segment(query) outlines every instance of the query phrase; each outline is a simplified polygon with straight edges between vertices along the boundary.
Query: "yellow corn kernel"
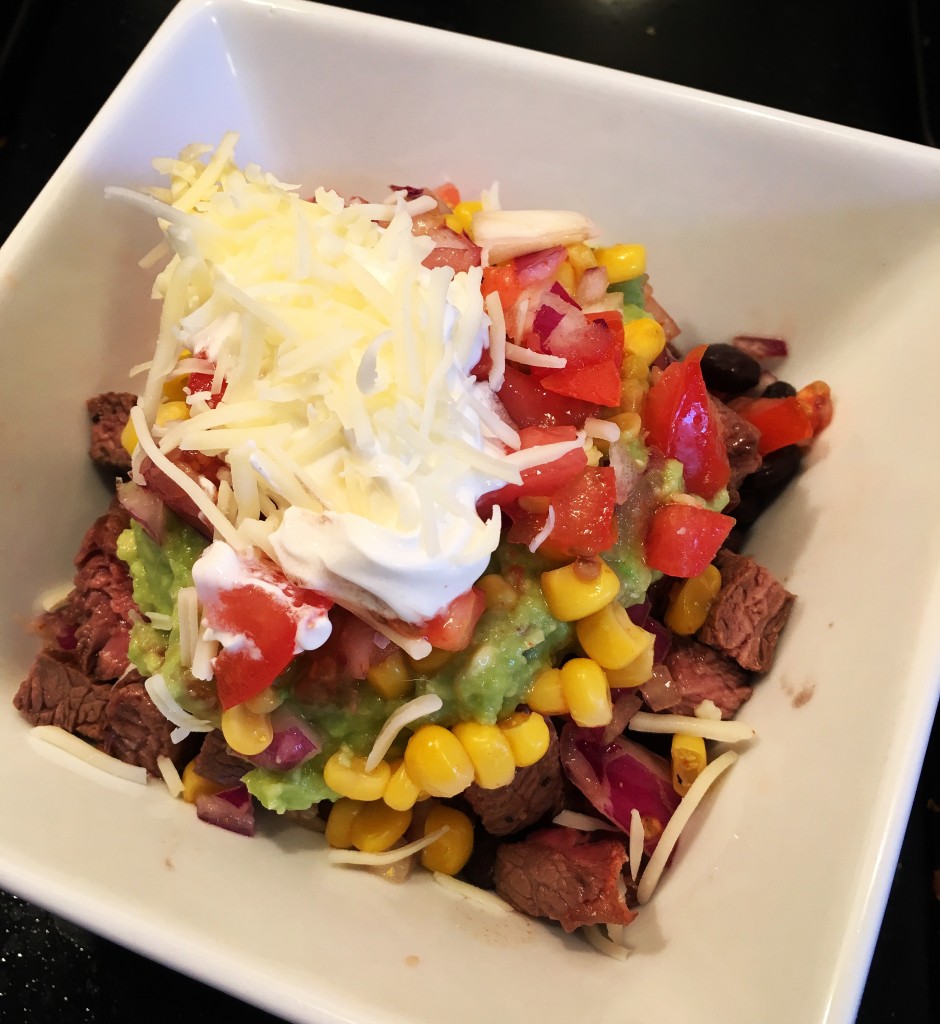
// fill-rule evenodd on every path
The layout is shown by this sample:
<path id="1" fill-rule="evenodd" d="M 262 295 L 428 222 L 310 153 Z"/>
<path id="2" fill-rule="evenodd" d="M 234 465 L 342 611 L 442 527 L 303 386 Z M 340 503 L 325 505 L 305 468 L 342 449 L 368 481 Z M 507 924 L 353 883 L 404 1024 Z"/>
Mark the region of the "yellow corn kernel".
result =
<path id="1" fill-rule="evenodd" d="M 665 623 L 674 633 L 686 636 L 694 634 L 702 626 L 721 587 L 721 574 L 715 565 L 709 565 L 700 575 L 686 580 L 676 588 L 670 600 L 665 616 Z"/>
<path id="2" fill-rule="evenodd" d="M 700 737 L 677 733 L 673 736 L 671 745 L 672 779 L 673 788 L 680 796 L 684 796 L 694 781 L 706 766 L 707 762 L 704 740 Z"/>
<path id="3" fill-rule="evenodd" d="M 378 664 L 370 668 L 367 673 L 366 678 L 369 684 L 379 695 L 388 700 L 400 698 L 410 694 L 414 685 L 414 674 L 410 669 L 401 650 L 395 648 L 391 654 Z"/>
<path id="4" fill-rule="evenodd" d="M 574 621 L 601 609 L 617 596 L 620 588 L 620 581 L 616 574 L 602 559 L 596 557 L 589 561 L 576 562 L 541 574 L 541 588 L 551 614 L 560 621 Z"/>
<path id="5" fill-rule="evenodd" d="M 546 669 L 536 677 L 525 698 L 525 702 L 532 710 L 544 715 L 558 715 L 568 713 L 568 705 L 562 690 L 561 675 L 560 669 Z"/>
<path id="6" fill-rule="evenodd" d="M 387 805 L 395 810 L 401 811 L 410 810 L 421 797 L 421 791 L 411 778 L 407 771 L 403 758 L 391 763 L 391 774 L 382 798 Z"/>
<path id="7" fill-rule="evenodd" d="M 258 714 L 269 713 L 277 708 L 283 702 L 285 695 L 283 692 L 277 690 L 273 687 L 269 686 L 253 697 L 248 699 L 243 702 L 245 707 L 253 713 Z"/>
<path id="8" fill-rule="evenodd" d="M 352 824 L 365 804 L 360 801 L 343 797 L 334 803 L 328 816 L 325 831 L 325 838 L 331 847 L 339 849 L 350 849 L 353 845 L 351 835 Z"/>
<path id="9" fill-rule="evenodd" d="M 155 422 L 157 426 L 164 426 L 170 423 L 184 420 L 189 418 L 190 412 L 188 404 L 184 401 L 172 401 L 170 402 L 165 402 L 158 406 L 156 414 Z"/>
<path id="10" fill-rule="evenodd" d="M 652 635 L 633 623 L 622 606 L 615 600 L 599 611 L 579 621 L 575 626 L 578 639 L 585 653 L 605 669 L 622 669 L 632 662 L 652 639 Z"/>
<path id="11" fill-rule="evenodd" d="M 199 795 L 212 795 L 222 791 L 227 788 L 225 785 L 217 783 L 198 774 L 194 766 L 195 762 L 191 760 L 185 767 L 182 774 L 183 791 L 182 797 L 185 802 L 194 804 Z"/>
<path id="12" fill-rule="evenodd" d="M 569 708 L 570 715 L 577 725 L 585 727 L 593 727 L 607 725 L 612 719 L 612 704 L 606 676 L 603 669 L 593 660 L 586 658 L 572 658 L 565 663 L 560 670 L 562 691 Z"/>
<path id="13" fill-rule="evenodd" d="M 568 294 L 573 296 L 577 286 L 576 278 L 574 268 L 567 260 L 560 265 L 556 274 L 556 280 L 565 290 Z"/>
<path id="14" fill-rule="evenodd" d="M 589 246 L 584 243 L 576 243 L 566 247 L 568 261 L 574 269 L 575 275 L 579 280 L 581 275 L 586 269 L 597 266 L 597 260 L 594 251 Z"/>
<path id="15" fill-rule="evenodd" d="M 255 713 L 244 704 L 239 704 L 222 712 L 221 719 L 221 728 L 227 744 L 234 752 L 247 756 L 251 756 L 260 753 L 269 746 L 273 738 L 273 729 L 269 715 L 262 713 Z"/>
<path id="16" fill-rule="evenodd" d="M 646 254 L 645 247 L 640 244 L 620 244 L 609 247 L 604 247 L 593 250 L 598 264 L 607 268 L 610 282 L 612 284 L 628 281 L 646 272 Z"/>
<path id="17" fill-rule="evenodd" d="M 403 837 L 411 823 L 412 813 L 411 809 L 401 810 L 392 809 L 382 799 L 363 804 L 358 814 L 356 814 L 350 824 L 349 837 L 353 846 L 362 852 L 383 852 L 389 849 Z"/>
<path id="18" fill-rule="evenodd" d="M 427 724 L 422 726 L 410 737 L 405 750 L 405 767 L 410 777 L 421 790 L 435 797 L 452 797 L 463 791 L 472 783 L 474 776 L 474 767 L 469 755 L 453 733 L 438 725 Z"/>
<path id="19" fill-rule="evenodd" d="M 653 635 L 649 633 L 649 641 L 640 653 L 625 667 L 618 669 L 610 669 L 606 670 L 608 685 L 612 689 L 637 687 L 647 682 L 653 674 L 654 640 Z"/>
<path id="20" fill-rule="evenodd" d="M 457 233 L 465 232 L 469 235 L 472 222 L 473 214 L 482 210 L 482 203 L 478 201 L 462 201 L 455 206 L 452 213 L 445 217 L 445 225 Z"/>
<path id="21" fill-rule="evenodd" d="M 420 675 L 427 676 L 432 675 L 449 662 L 454 657 L 454 652 L 438 649 L 432 649 L 431 653 L 422 659 L 413 659 L 408 656 L 407 660 L 412 669 Z"/>
<path id="22" fill-rule="evenodd" d="M 486 598 L 486 609 L 504 612 L 512 610 L 518 601 L 519 595 L 513 586 L 503 577 L 495 572 L 483 576 L 478 580 L 476 585 L 483 591 Z"/>
<path id="23" fill-rule="evenodd" d="M 630 440 L 638 436 L 642 427 L 642 421 L 640 416 L 637 412 L 631 411 L 624 411 L 616 414 L 608 419 L 619 427 L 621 434 L 621 439 L 626 440 Z"/>
<path id="24" fill-rule="evenodd" d="M 446 825 L 447 831 L 440 838 L 431 843 L 421 851 L 421 862 L 426 869 L 448 875 L 454 876 L 465 866 L 473 850 L 474 831 L 471 821 L 464 813 L 455 808 L 441 805 L 431 807 L 425 820 L 423 833 L 426 837 Z"/>
<path id="25" fill-rule="evenodd" d="M 550 740 L 550 733 L 545 719 L 539 713 L 515 712 L 497 724 L 509 743 L 517 767 L 526 767 L 538 762 L 547 750 Z"/>
<path id="26" fill-rule="evenodd" d="M 346 748 L 341 748 L 328 759 L 324 767 L 323 775 L 326 785 L 340 795 L 365 802 L 381 799 L 383 795 L 392 771 L 386 761 L 381 762 L 371 771 L 365 770 L 366 758 L 354 755 Z"/>
<path id="27" fill-rule="evenodd" d="M 122 447 L 132 456 L 138 444 L 138 438 L 136 430 L 132 421 L 129 418 L 121 433 L 120 440 Z"/>
<path id="28" fill-rule="evenodd" d="M 642 408 L 647 388 L 647 382 L 631 378 L 622 382 L 620 409 L 624 412 L 638 414 Z"/>
<path id="29" fill-rule="evenodd" d="M 624 342 L 626 350 L 639 358 L 648 367 L 662 352 L 666 343 L 665 333 L 662 327 L 656 320 L 649 317 L 640 317 L 624 324 Z"/>
<path id="30" fill-rule="evenodd" d="M 515 772 L 515 761 L 508 741 L 496 725 L 489 725 L 471 721 L 464 721 L 453 726 L 451 731 L 457 738 L 469 756 L 474 768 L 474 781 L 483 789 L 496 789 L 508 784 L 513 779 Z"/>
<path id="31" fill-rule="evenodd" d="M 171 402 L 185 402 L 187 395 L 185 389 L 189 379 L 187 375 L 169 379 L 164 382 L 162 389 L 162 394 L 164 401 Z"/>
<path id="32" fill-rule="evenodd" d="M 649 366 L 640 356 L 636 355 L 629 350 L 625 349 L 621 369 L 621 378 L 622 382 L 636 381 L 642 386 L 646 385 L 649 377 Z"/>

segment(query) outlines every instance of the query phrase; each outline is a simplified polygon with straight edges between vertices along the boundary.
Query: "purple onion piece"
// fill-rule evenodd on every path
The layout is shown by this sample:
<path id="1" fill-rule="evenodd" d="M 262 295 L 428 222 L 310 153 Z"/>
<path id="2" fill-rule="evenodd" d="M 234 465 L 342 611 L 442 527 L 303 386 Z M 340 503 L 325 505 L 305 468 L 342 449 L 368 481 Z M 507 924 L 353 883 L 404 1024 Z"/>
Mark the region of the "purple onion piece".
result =
<path id="1" fill-rule="evenodd" d="M 602 743 L 608 744 L 623 733 L 632 717 L 641 708 L 643 701 L 635 689 L 620 690 L 613 701 L 611 722 L 604 729 L 602 735 Z"/>
<path id="2" fill-rule="evenodd" d="M 750 356 L 759 362 L 775 359 L 784 359 L 788 354 L 788 346 L 786 341 L 778 338 L 740 335 L 733 338 L 731 344 L 736 348 Z"/>
<path id="3" fill-rule="evenodd" d="M 196 809 L 198 817 L 208 823 L 245 836 L 253 837 L 255 825 L 253 802 L 244 783 L 215 794 L 205 794 L 197 796 Z"/>
<path id="4" fill-rule="evenodd" d="M 560 245 L 552 248 L 522 255 L 514 259 L 513 264 L 518 282 L 523 287 L 552 277 L 567 257 L 566 249 Z"/>
<path id="5" fill-rule="evenodd" d="M 302 718 L 283 708 L 278 708 L 271 716 L 274 735 L 268 747 L 260 753 L 247 759 L 260 768 L 279 771 L 286 771 L 296 767 L 310 759 L 320 752 L 322 746 L 319 736 Z"/>
<path id="6" fill-rule="evenodd" d="M 581 307 L 560 283 L 556 281 L 550 289 L 550 293 L 553 294 L 564 302 L 570 305 L 576 309 L 580 309 Z"/>
<path id="7" fill-rule="evenodd" d="M 652 677 L 639 688 L 645 702 L 652 711 L 659 712 L 669 710 L 678 704 L 682 696 L 679 688 L 675 683 L 669 671 L 665 665 L 659 664 L 654 666 Z"/>
<path id="8" fill-rule="evenodd" d="M 162 544 L 166 535 L 166 507 L 162 499 L 154 492 L 131 481 L 121 481 L 117 483 L 116 492 L 119 502 L 131 516 L 157 544 Z"/>
<path id="9" fill-rule="evenodd" d="M 542 304 L 536 311 L 533 322 L 533 331 L 544 343 L 564 318 L 563 314 L 547 304 Z"/>
<path id="10" fill-rule="evenodd" d="M 645 853 L 651 854 L 663 829 L 681 800 L 672 787 L 671 768 L 667 761 L 636 743 L 619 736 L 605 744 L 602 729 L 584 729 L 569 723 L 561 730 L 561 762 L 568 777 L 598 811 L 626 834 L 630 832 L 631 814 L 634 807 L 645 820 L 659 822 L 659 827 L 652 829 L 644 844 Z"/>
<path id="11" fill-rule="evenodd" d="M 602 266 L 585 268 L 578 284 L 575 297 L 578 303 L 583 307 L 599 301 L 604 297 L 607 291 L 609 282 L 609 276 L 606 268 Z"/>

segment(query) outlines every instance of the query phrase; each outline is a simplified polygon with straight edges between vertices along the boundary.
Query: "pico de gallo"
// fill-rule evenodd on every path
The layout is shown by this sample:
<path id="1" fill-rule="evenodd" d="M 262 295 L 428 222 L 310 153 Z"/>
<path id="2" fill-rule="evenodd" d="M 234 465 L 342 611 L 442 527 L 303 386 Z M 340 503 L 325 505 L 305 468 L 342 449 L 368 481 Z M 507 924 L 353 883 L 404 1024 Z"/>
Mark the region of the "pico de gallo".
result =
<path id="1" fill-rule="evenodd" d="M 680 351 L 678 326 L 652 295 L 642 244 L 599 242 L 595 225 L 577 213 L 502 209 L 494 192 L 466 200 L 455 187 L 395 187 L 381 203 L 319 189 L 309 196 L 233 159 L 234 136 L 213 151 L 197 146 L 158 164 L 170 184 L 147 195 L 114 190 L 162 219 L 164 238 L 152 258 L 170 257 L 154 288 L 164 303 L 160 334 L 142 393 L 118 431 L 131 470 L 116 492 L 126 523 L 113 548 L 132 585 L 127 667 L 172 727 L 158 768 L 204 820 L 250 835 L 262 807 L 324 831 L 332 860 L 406 874 L 413 864 L 495 891 L 517 909 L 558 921 L 610 952 L 658 880 L 685 820 L 735 754 L 712 755 L 713 740 L 735 746 L 754 732 L 733 717 L 769 664 L 793 597 L 740 550 L 748 528 L 793 477 L 833 412 L 828 386 L 818 380 L 799 390 L 779 377 L 784 341 L 749 336 Z M 761 612 L 729 626 L 735 599 L 757 587 Z M 596 890 L 591 904 L 571 899 L 588 871 Z M 557 899 L 537 892 L 546 877 L 557 879 Z"/>

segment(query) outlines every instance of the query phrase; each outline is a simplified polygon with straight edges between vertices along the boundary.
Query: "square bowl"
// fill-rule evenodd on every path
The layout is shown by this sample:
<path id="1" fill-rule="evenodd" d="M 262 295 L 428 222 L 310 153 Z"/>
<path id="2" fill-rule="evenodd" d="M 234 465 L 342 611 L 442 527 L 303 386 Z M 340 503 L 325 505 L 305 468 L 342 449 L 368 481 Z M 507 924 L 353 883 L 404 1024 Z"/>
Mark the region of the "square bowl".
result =
<path id="1" fill-rule="evenodd" d="M 369 1024 L 449 1022 L 590 1019 L 599 1021 L 848 1022 L 857 1005 L 937 698 L 940 607 L 940 434 L 931 415 L 940 351 L 929 339 L 940 316 L 940 156 L 931 150 L 558 58 L 290 0 L 182 0 L 0 252 L 0 332 L 10 353 L 1 388 L 8 487 L 0 513 L 8 542 L 0 589 L 5 633 L 0 674 L 7 712 L 0 713 L 0 884 L 110 937 L 293 1020 Z M 36 649 L 26 630 L 37 594 L 65 579 L 81 535 L 107 499 L 86 458 L 84 398 L 102 390 L 127 388 L 127 368 L 148 357 L 158 321 L 148 275 L 135 265 L 156 239 L 145 217 L 103 197 L 105 186 L 152 183 L 151 157 L 174 154 L 190 141 L 217 142 L 229 128 L 240 131 L 239 161 L 257 161 L 282 179 L 375 196 L 391 182 L 456 181 L 468 195 L 498 180 L 504 206 L 579 209 L 601 226 L 606 238 L 644 241 L 658 298 L 681 324 L 686 345 L 747 333 L 786 337 L 792 350 L 786 373 L 796 381 L 827 380 L 836 396 L 836 416 L 800 479 L 758 525 L 749 547 L 799 598 L 776 664 L 745 710 L 759 737 L 695 818 L 655 899 L 631 928 L 634 954 L 625 964 L 598 956 L 577 937 L 466 902 L 421 876 L 402 886 L 327 865 L 319 836 L 271 823 L 254 842 L 205 826 L 157 786 L 138 787 L 78 769 L 40 746 L 8 704 Z"/>

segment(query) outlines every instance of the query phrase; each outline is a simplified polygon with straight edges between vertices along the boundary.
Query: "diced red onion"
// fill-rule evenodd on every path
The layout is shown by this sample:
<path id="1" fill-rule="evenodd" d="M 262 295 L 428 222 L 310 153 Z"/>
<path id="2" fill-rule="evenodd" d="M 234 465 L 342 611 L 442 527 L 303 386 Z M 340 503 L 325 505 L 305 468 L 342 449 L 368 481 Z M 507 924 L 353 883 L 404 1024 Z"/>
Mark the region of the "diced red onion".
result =
<path id="1" fill-rule="evenodd" d="M 643 698 L 652 711 L 659 712 L 667 710 L 679 703 L 681 696 L 679 689 L 665 665 L 657 664 L 654 668 L 651 678 L 640 687 Z"/>
<path id="2" fill-rule="evenodd" d="M 785 358 L 788 354 L 788 346 L 785 340 L 777 338 L 756 336 L 738 335 L 732 339 L 732 345 L 753 358 L 759 362 L 766 360 Z"/>
<path id="3" fill-rule="evenodd" d="M 609 283 L 609 275 L 606 267 L 598 266 L 585 269 L 578 284 L 575 297 L 579 305 L 583 307 L 600 301 L 606 293 Z"/>
<path id="4" fill-rule="evenodd" d="M 654 664 L 662 664 L 669 652 L 672 641 L 672 634 L 664 625 L 650 615 L 651 606 L 649 600 L 627 609 L 628 615 L 635 624 L 653 634 L 654 638 Z"/>
<path id="5" fill-rule="evenodd" d="M 297 715 L 283 708 L 279 708 L 272 713 L 271 720 L 274 733 L 272 741 L 265 750 L 247 759 L 260 768 L 279 771 L 286 771 L 294 768 L 315 756 L 323 748 L 319 736 L 307 722 Z"/>
<path id="6" fill-rule="evenodd" d="M 252 799 L 247 789 L 242 783 L 237 786 L 214 794 L 205 794 L 197 796 L 196 809 L 198 817 L 203 821 L 242 835 L 254 836 L 254 813 Z"/>
<path id="7" fill-rule="evenodd" d="M 621 506 L 631 494 L 641 475 L 632 457 L 623 445 L 614 443 L 609 446 L 609 464 L 614 473 L 616 503 Z"/>
<path id="8" fill-rule="evenodd" d="M 521 287 L 525 287 L 538 282 L 547 280 L 554 276 L 558 269 L 568 256 L 566 250 L 562 245 L 548 249 L 541 250 L 516 257 L 513 262 L 517 280 Z"/>
<path id="9" fill-rule="evenodd" d="M 580 306 L 562 285 L 556 281 L 550 289 L 550 293 L 554 295 L 566 303 L 580 310 Z"/>
<path id="10" fill-rule="evenodd" d="M 537 308 L 533 322 L 533 331 L 543 341 L 547 339 L 559 324 L 564 319 L 563 314 L 546 304 L 543 304 Z"/>
<path id="11" fill-rule="evenodd" d="M 166 507 L 162 499 L 154 492 L 131 481 L 122 481 L 117 483 L 116 492 L 119 502 L 157 544 L 162 544 L 166 535 Z"/>
<path id="12" fill-rule="evenodd" d="M 636 743 L 619 736 L 606 744 L 601 729 L 583 729 L 569 722 L 562 730 L 560 755 L 563 767 L 570 780 L 602 815 L 612 822 L 625 834 L 629 834 L 632 809 L 636 809 L 643 818 L 658 821 L 661 827 L 643 843 L 646 853 L 651 854 L 658 841 L 659 835 L 678 805 L 680 799 L 672 786 L 670 765 L 662 758 Z"/>
<path id="13" fill-rule="evenodd" d="M 619 690 L 617 698 L 613 701 L 611 722 L 605 727 L 602 736 L 602 743 L 609 743 L 618 736 L 622 735 L 632 717 L 641 707 L 643 702 L 636 690 L 630 689 Z"/>

